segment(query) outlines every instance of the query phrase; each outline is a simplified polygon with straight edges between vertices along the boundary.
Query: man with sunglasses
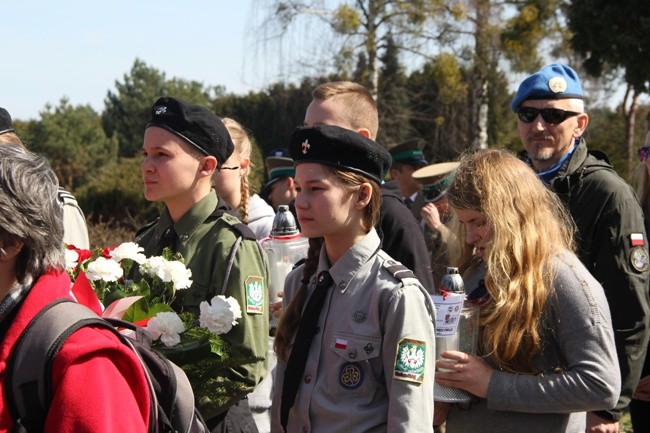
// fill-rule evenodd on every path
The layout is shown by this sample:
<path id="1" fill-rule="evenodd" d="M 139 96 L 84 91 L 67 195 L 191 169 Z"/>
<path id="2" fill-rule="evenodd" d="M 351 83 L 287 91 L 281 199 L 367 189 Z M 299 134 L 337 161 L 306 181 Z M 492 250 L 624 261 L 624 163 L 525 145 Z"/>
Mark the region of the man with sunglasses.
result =
<path id="1" fill-rule="evenodd" d="M 582 136 L 590 120 L 584 109 L 583 94 L 579 78 L 574 70 L 567 65 L 551 64 L 522 81 L 510 108 L 518 115 L 518 129 L 525 151 L 521 155 L 532 167 L 543 181 L 565 202 L 577 226 L 577 252 L 581 260 L 605 290 L 611 311 L 622 378 L 622 392 L 616 407 L 609 411 L 594 412 L 587 415 L 587 432 L 618 432 L 618 420 L 629 403 L 633 392 L 639 379 L 649 336 L 649 315 L 648 284 L 649 270 L 648 249 L 643 213 L 631 187 L 615 173 L 605 153 L 588 149 Z"/>

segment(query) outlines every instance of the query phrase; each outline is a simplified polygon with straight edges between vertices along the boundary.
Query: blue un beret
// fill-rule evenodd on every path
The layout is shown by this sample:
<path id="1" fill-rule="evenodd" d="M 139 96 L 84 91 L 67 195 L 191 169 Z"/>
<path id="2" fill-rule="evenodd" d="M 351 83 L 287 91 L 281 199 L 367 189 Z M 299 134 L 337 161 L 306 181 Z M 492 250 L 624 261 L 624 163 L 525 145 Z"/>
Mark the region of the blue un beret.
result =
<path id="1" fill-rule="evenodd" d="M 390 153 L 384 148 L 372 140 L 350 130 L 335 126 L 327 125 L 318 125 L 313 127 L 300 127 L 294 130 L 290 138 L 289 152 L 296 165 L 303 162 L 312 162 L 324 164 L 346 171 L 351 171 L 368 177 L 380 185 L 392 161 Z"/>
<path id="2" fill-rule="evenodd" d="M 162 97 L 155 102 L 151 110 L 151 119 L 147 127 L 154 126 L 160 127 L 168 130 L 186 141 L 204 154 L 216 157 L 219 168 L 229 158 L 235 148 L 228 131 L 220 118 L 206 108 L 169 97 Z"/>
<path id="3" fill-rule="evenodd" d="M 566 65 L 560 64 L 552 64 L 543 68 L 525 79 L 521 84 L 511 104 L 511 110 L 515 113 L 522 103 L 527 100 L 569 99 L 583 99 L 583 93 L 580 80 L 575 70 Z"/>

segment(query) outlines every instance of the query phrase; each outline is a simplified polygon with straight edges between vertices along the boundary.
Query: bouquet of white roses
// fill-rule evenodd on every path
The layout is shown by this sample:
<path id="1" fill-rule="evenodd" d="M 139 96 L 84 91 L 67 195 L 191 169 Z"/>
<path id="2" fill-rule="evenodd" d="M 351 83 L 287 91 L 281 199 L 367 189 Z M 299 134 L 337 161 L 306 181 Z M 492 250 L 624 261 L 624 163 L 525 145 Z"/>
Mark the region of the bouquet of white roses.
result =
<path id="1" fill-rule="evenodd" d="M 143 253 L 143 248 L 132 242 L 126 242 L 116 247 L 99 249 L 91 251 L 68 246 L 66 253 L 66 267 L 73 282 L 72 293 L 79 301 L 92 308 L 100 315 L 127 321 L 144 327 L 153 341 L 152 346 L 184 369 L 193 385 L 201 384 L 194 389 L 197 401 L 220 402 L 245 384 L 233 384 L 223 387 L 219 378 L 226 375 L 226 369 L 256 361 L 232 348 L 219 336 L 228 333 L 242 316 L 241 306 L 233 297 L 215 296 L 209 301 L 201 301 L 199 318 L 189 312 L 177 314 L 171 306 L 178 290 L 184 290 L 192 286 L 191 271 L 185 267 L 181 257 L 165 249 L 161 256 L 146 257 Z"/>

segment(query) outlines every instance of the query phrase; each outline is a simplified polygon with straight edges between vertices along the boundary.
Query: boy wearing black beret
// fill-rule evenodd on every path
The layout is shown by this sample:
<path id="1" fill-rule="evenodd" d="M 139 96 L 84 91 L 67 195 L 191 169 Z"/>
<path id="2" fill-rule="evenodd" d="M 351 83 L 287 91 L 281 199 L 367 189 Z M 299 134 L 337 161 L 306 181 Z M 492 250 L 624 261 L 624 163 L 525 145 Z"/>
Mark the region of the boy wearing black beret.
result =
<path id="1" fill-rule="evenodd" d="M 165 205 L 160 217 L 137 233 L 136 242 L 144 248 L 146 255 L 159 255 L 165 246 L 182 255 L 186 265 L 191 270 L 193 283 L 189 289 L 179 292 L 173 307 L 198 313 L 200 303 L 218 295 L 233 296 L 238 302 L 244 314 L 238 325 L 222 337 L 231 344 L 265 360 L 232 369 L 230 379 L 247 383 L 248 387 L 223 406 L 198 402 L 200 411 L 211 429 L 218 432 L 243 431 L 258 432 L 245 397 L 265 376 L 268 329 L 268 300 L 266 294 L 268 270 L 265 259 L 252 231 L 238 219 L 227 212 L 229 208 L 216 194 L 211 185 L 212 174 L 228 159 L 234 148 L 231 138 L 219 117 L 202 107 L 172 98 L 165 97 L 157 100 L 151 110 L 151 119 L 144 133 L 142 172 L 145 198 L 151 201 L 162 201 Z"/>
<path id="2" fill-rule="evenodd" d="M 382 239 L 382 248 L 392 257 L 411 269 L 426 289 L 430 291 L 435 290 L 428 258 L 428 253 L 424 237 L 418 222 L 405 205 L 397 182 L 391 181 L 381 185 L 380 219 L 377 229 Z M 305 112 L 304 126 L 333 125 L 348 129 L 372 140 L 376 140 L 379 127 L 376 101 L 365 87 L 357 83 L 346 81 L 337 81 L 320 84 L 312 91 L 312 100 Z"/>

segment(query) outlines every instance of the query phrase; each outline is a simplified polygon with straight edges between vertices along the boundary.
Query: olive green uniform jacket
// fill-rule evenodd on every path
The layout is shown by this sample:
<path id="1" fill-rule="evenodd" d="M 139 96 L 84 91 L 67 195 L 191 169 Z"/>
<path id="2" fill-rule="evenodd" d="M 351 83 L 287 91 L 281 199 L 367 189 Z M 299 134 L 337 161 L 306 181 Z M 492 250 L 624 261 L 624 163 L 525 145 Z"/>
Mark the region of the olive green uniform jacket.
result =
<path id="1" fill-rule="evenodd" d="M 234 347 L 247 350 L 253 355 L 265 359 L 259 362 L 245 365 L 231 369 L 231 379 L 245 382 L 249 387 L 239 395 L 234 395 L 226 407 L 199 407 L 204 418 L 209 419 L 224 411 L 254 389 L 266 374 L 266 360 L 268 333 L 268 261 L 256 242 L 254 234 L 237 218 L 226 212 L 229 208 L 212 192 L 198 202 L 174 225 L 166 207 L 158 220 L 140 230 L 136 236 L 136 242 L 145 249 L 144 253 L 148 256 L 160 254 L 165 231 L 173 225 L 177 238 L 175 251 L 182 255 L 186 265 L 192 272 L 192 284 L 190 288 L 178 292 L 174 307 L 179 310 L 189 310 L 198 315 L 200 302 L 209 301 L 216 295 L 233 296 L 242 308 L 242 317 L 234 328 L 222 337 Z"/>

